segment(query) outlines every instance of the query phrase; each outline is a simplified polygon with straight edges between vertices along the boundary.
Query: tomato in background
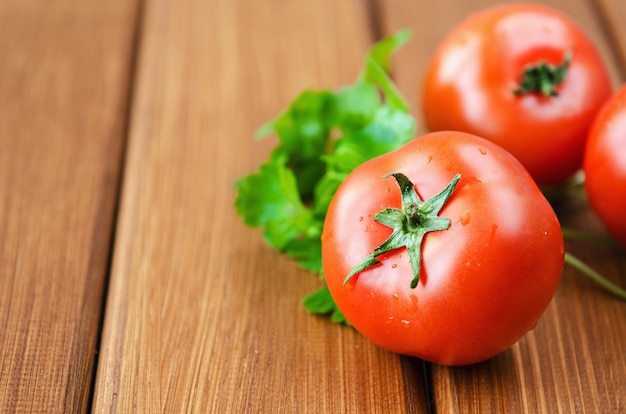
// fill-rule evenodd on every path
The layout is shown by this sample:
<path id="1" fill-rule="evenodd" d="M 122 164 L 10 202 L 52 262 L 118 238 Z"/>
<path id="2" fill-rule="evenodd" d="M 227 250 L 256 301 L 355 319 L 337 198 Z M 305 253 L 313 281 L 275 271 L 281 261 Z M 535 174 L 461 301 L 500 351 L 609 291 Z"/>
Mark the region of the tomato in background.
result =
<path id="1" fill-rule="evenodd" d="M 559 184 L 581 168 L 585 142 L 589 129 L 598 110 L 611 94 L 610 77 L 598 51 L 588 36 L 580 26 L 566 15 L 544 6 L 520 3 L 511 3 L 490 8 L 473 14 L 453 29 L 437 48 L 428 68 L 423 93 L 423 109 L 425 123 L 429 130 L 457 130 L 472 133 L 491 140 L 506 149 L 519 159 L 539 184 Z M 543 94 L 540 87 L 516 94 L 526 70 L 531 70 L 531 79 L 538 80 L 537 76 L 548 80 Z"/>
<path id="2" fill-rule="evenodd" d="M 598 115 L 590 132 L 585 152 L 584 164 L 585 180 L 585 187 L 588 195 L 589 203 L 609 232 L 622 246 L 626 249 L 626 85 L 623 85 L 604 106 Z"/>
<path id="3" fill-rule="evenodd" d="M 330 292 L 342 313 L 359 332 L 383 348 L 445 365 L 466 365 L 487 359 L 510 347 L 535 325 L 551 300 L 560 280 L 564 257 L 563 237 L 554 211 L 524 167 L 509 153 L 487 140 L 461 132 L 435 132 L 417 138 L 399 149 L 368 161 L 355 169 L 340 186 L 329 207 L 322 236 L 322 254 L 325 277 Z M 409 210 L 403 202 L 404 193 L 392 177 L 382 177 L 393 172 L 401 172 L 412 181 L 405 191 L 415 191 L 424 204 L 453 182 L 453 176 L 460 173 L 460 180 L 434 220 L 449 220 L 448 229 L 428 232 L 424 237 L 420 248 L 419 279 L 415 287 L 411 287 L 415 269 L 410 261 L 409 249 L 402 247 L 380 255 L 373 265 L 358 272 L 343 285 L 350 272 L 388 238 L 392 231 L 377 214 L 381 211 Z"/>

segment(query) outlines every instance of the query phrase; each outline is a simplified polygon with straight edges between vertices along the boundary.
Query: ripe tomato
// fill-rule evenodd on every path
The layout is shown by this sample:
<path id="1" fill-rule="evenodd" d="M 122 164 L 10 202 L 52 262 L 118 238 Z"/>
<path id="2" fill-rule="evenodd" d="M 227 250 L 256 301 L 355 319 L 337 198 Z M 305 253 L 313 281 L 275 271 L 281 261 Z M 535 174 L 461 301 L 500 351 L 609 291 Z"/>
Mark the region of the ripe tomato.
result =
<path id="1" fill-rule="evenodd" d="M 328 288 L 340 310 L 356 329 L 373 342 L 389 350 L 446 365 L 463 365 L 485 360 L 508 348 L 534 326 L 552 298 L 560 279 L 564 257 L 563 239 L 555 213 L 523 166 L 509 153 L 487 140 L 461 132 L 436 132 L 419 137 L 397 150 L 366 162 L 353 171 L 340 186 L 329 207 L 322 236 L 322 258 Z M 379 211 L 391 212 L 393 217 L 403 205 L 404 195 L 393 177 L 381 178 L 391 172 L 401 172 L 414 183 L 404 186 L 407 192 L 415 191 L 423 201 L 430 198 L 451 184 L 452 177 L 460 173 L 460 179 L 448 199 L 436 201 L 441 209 L 431 221 L 449 221 L 447 230 L 435 230 L 426 234 L 420 247 L 419 282 L 412 289 L 413 271 L 407 248 L 402 247 L 380 255 L 372 265 L 357 273 L 344 283 L 351 270 L 365 259 L 393 233 L 388 224 L 393 220 L 380 218 Z M 420 238 L 414 234 L 407 238 Z"/>
<path id="2" fill-rule="evenodd" d="M 518 158 L 539 184 L 559 184 L 581 168 L 585 141 L 591 124 L 598 110 L 611 93 L 610 77 L 598 51 L 584 31 L 570 18 L 552 9 L 538 5 L 513 3 L 490 8 L 472 15 L 453 29 L 437 48 L 427 70 L 423 92 L 423 112 L 426 125 L 431 130 L 459 130 L 482 136 L 502 146 Z M 519 90 L 523 79 L 527 92 Z M 541 85 L 545 85 L 545 93 L 541 92 Z"/>
<path id="3" fill-rule="evenodd" d="M 584 164 L 585 180 L 585 185 L 588 195 L 589 203 L 609 232 L 620 244 L 626 248 L 626 216 L 623 211 L 626 206 L 626 136 L 626 85 L 624 85 L 612 96 L 599 113 L 591 129 L 585 152 Z"/>

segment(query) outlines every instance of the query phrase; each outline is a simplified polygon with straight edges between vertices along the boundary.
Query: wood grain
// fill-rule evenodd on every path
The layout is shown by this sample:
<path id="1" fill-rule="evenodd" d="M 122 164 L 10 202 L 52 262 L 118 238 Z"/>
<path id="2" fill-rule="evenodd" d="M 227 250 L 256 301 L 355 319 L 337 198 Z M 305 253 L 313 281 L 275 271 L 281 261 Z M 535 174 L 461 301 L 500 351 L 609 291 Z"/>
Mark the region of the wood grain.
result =
<path id="1" fill-rule="evenodd" d="M 608 294 L 571 268 L 566 266 L 561 284 L 553 301 L 536 328 L 505 353 L 482 364 L 461 368 L 431 367 L 435 410 L 442 413 L 503 412 L 535 412 L 568 413 L 596 412 L 619 413 L 626 411 L 626 304 Z M 385 34 L 407 26 L 414 31 L 413 40 L 395 62 L 395 75 L 401 89 L 410 100 L 414 111 L 419 119 L 421 81 L 425 72 L 427 60 L 441 38 L 464 17 L 473 11 L 500 2 L 489 0 L 421 2 L 401 2 L 382 0 L 377 3 L 384 22 L 380 23 Z M 583 0 L 573 1 L 543 1 L 570 14 L 583 26 L 598 45 L 609 67 L 616 87 L 622 82 L 623 68 L 618 67 L 619 55 L 624 55 L 623 18 L 623 1 L 600 1 L 604 7 L 601 11 L 595 3 Z M 568 242 L 567 249 L 620 285 L 626 286 L 626 254 L 618 249 Z M 557 209 L 563 225 L 602 234 L 604 230 L 584 201 L 573 201 Z M 611 28 L 612 38 L 607 37 L 606 27 Z M 615 44 L 622 48 L 615 54 Z"/>
<path id="2" fill-rule="evenodd" d="M 111 240 L 123 143 L 136 8 L 133 1 L 29 1 L 0 1 L 0 398 L 0 412 L 81 412 L 87 409 L 102 307 L 102 300 Z"/>
<path id="3" fill-rule="evenodd" d="M 626 19 L 626 3 L 620 0 L 595 0 L 596 5 L 599 16 L 605 24 L 604 29 L 607 35 L 607 39 L 613 48 L 614 52 L 620 60 L 621 68 L 621 79 L 622 83 L 626 77 L 626 27 L 623 23 Z"/>
<path id="4" fill-rule="evenodd" d="M 426 408 L 421 363 L 391 354 L 372 345 L 350 328 L 333 325 L 327 320 L 306 314 L 299 301 L 320 286 L 319 281 L 267 247 L 257 232 L 244 228 L 234 211 L 233 181 L 256 168 L 267 155 L 273 140 L 255 143 L 251 138 L 255 129 L 279 113 L 303 88 L 334 87 L 353 81 L 372 38 L 367 4 L 354 0 L 244 2 L 225 0 L 207 1 L 187 0 L 174 2 L 161 0 L 147 3 L 132 118 L 128 156 L 94 401 L 94 412 L 417 412 Z"/>

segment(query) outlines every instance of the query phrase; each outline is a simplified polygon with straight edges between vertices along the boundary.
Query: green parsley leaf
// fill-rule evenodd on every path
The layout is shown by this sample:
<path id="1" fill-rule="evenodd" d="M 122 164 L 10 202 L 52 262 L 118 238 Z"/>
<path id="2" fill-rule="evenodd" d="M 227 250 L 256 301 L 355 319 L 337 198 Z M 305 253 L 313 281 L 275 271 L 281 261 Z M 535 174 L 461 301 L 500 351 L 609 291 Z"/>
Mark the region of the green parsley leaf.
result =
<path id="1" fill-rule="evenodd" d="M 350 131 L 357 131 L 363 128 L 374 120 L 376 112 L 382 104 L 379 92 L 375 85 L 368 83 L 358 83 L 341 89 L 335 96 L 335 126 L 339 127 L 344 134 Z"/>
<path id="2" fill-rule="evenodd" d="M 411 34 L 409 30 L 403 30 L 398 32 L 394 35 L 386 38 L 374 45 L 366 57 L 365 62 L 365 67 L 360 76 L 361 81 L 369 82 L 378 85 L 384 92 L 389 102 L 389 106 L 409 112 L 409 108 L 398 89 L 388 75 L 390 68 L 392 55 L 410 39 Z"/>
<path id="3" fill-rule="evenodd" d="M 256 136 L 276 135 L 279 140 L 268 161 L 260 166 L 258 171 L 243 178 L 236 183 L 237 195 L 235 207 L 245 224 L 251 227 L 262 227 L 264 239 L 272 246 L 297 262 L 303 268 L 318 274 L 323 279 L 320 238 L 327 209 L 336 190 L 350 172 L 365 161 L 398 148 L 415 137 L 415 119 L 409 114 L 408 106 L 388 75 L 392 54 L 407 41 L 410 35 L 408 31 L 402 31 L 375 44 L 365 58 L 365 65 L 356 82 L 338 90 L 304 91 L 291 104 L 287 110 L 258 130 Z M 305 299 L 304 305 L 310 312 L 329 314 L 334 322 L 346 322 L 325 288 Z"/>
<path id="4" fill-rule="evenodd" d="M 327 286 L 323 286 L 322 288 L 306 297 L 303 301 L 303 305 L 310 313 L 323 315 L 330 314 L 332 321 L 336 323 L 344 323 L 349 324 L 349 323 L 338 308 L 333 299 Z"/>
<path id="5" fill-rule="evenodd" d="M 279 144 L 275 149 L 272 155 L 271 160 L 285 160 L 286 164 L 295 174 L 299 190 L 305 200 L 311 198 L 314 186 L 324 173 L 325 166 L 320 157 L 325 151 L 329 132 L 333 122 L 335 96 L 327 91 L 305 91 L 295 99 L 288 110 L 273 121 L 260 130 L 264 133 L 274 132 L 279 138 Z"/>
<path id="6" fill-rule="evenodd" d="M 285 248 L 285 252 L 287 256 L 296 261 L 302 268 L 321 275 L 323 271 L 322 263 L 320 235 L 315 233 L 315 230 L 320 229 L 321 231 L 321 223 L 318 222 L 319 226 L 314 225 L 310 227 L 314 232 L 304 237 L 292 239 Z"/>
<path id="7" fill-rule="evenodd" d="M 245 224 L 252 227 L 265 227 L 264 236 L 267 242 L 278 250 L 283 250 L 293 239 L 298 237 L 313 224 L 313 217 L 311 212 L 301 201 L 294 173 L 279 161 L 274 160 L 261 165 L 258 172 L 250 175 L 236 183 L 238 194 L 235 204 L 236 210 L 244 220 Z"/>
<path id="8" fill-rule="evenodd" d="M 393 35 L 385 38 L 376 43 L 370 50 L 366 59 L 370 59 L 386 73 L 390 73 L 392 55 L 409 41 L 411 36 L 410 30 L 406 29 L 399 31 Z M 367 72 L 368 66 L 364 72 Z"/>

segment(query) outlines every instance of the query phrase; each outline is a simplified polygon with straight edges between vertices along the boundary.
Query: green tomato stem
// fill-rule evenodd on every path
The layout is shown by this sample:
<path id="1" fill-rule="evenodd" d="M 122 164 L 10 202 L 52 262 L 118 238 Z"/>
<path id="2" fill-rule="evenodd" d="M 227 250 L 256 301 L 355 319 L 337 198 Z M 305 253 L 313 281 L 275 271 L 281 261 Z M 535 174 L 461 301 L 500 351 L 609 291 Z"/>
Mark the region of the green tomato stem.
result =
<path id="1" fill-rule="evenodd" d="M 402 247 L 406 247 L 414 275 L 409 286 L 413 289 L 419 284 L 421 261 L 421 247 L 423 239 L 428 232 L 446 230 L 450 227 L 450 220 L 438 216 L 439 212 L 453 193 L 460 178 L 460 174 L 456 174 L 449 184 L 439 193 L 426 201 L 422 201 L 419 197 L 412 182 L 403 173 L 391 173 L 382 178 L 393 176 L 400 188 L 402 201 L 402 209 L 387 208 L 377 213 L 375 217 L 376 221 L 394 230 L 387 240 L 386 240 L 352 269 L 344 280 L 344 286 L 356 274 L 378 263 L 377 257 L 383 254 Z"/>
<path id="2" fill-rule="evenodd" d="M 558 94 L 556 87 L 564 80 L 570 63 L 572 58 L 572 51 L 565 52 L 564 60 L 562 64 L 555 66 L 545 62 L 534 63 L 524 70 L 520 80 L 520 86 L 513 90 L 514 95 L 519 95 L 527 93 L 538 93 L 546 97 L 557 96 Z"/>
<path id="3" fill-rule="evenodd" d="M 581 272 L 585 275 L 590 278 L 616 296 L 623 300 L 626 300 L 626 290 L 613 283 L 579 259 L 567 252 L 565 252 L 565 262 Z"/>

